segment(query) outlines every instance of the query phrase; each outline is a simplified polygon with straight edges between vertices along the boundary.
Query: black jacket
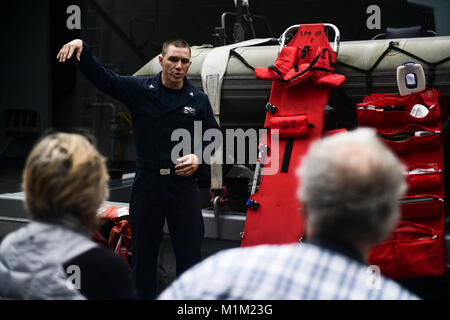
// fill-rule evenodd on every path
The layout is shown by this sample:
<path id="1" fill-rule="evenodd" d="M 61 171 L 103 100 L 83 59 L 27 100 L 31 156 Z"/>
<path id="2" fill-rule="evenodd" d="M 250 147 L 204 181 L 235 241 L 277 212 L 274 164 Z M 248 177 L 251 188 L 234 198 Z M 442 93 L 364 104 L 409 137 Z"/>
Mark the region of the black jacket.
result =
<path id="1" fill-rule="evenodd" d="M 83 49 L 80 59 L 79 66 L 82 73 L 99 89 L 125 104 L 129 109 L 131 113 L 136 150 L 137 161 L 145 163 L 156 168 L 166 168 L 175 166 L 171 160 L 171 153 L 173 148 L 180 141 L 171 141 L 172 132 L 176 129 L 184 128 L 188 130 L 192 138 L 190 154 L 195 152 L 194 139 L 194 121 L 201 121 L 202 133 L 211 128 L 219 128 L 212 111 L 207 95 L 192 85 L 186 78 L 178 99 L 170 103 L 162 86 L 160 73 L 152 78 L 147 77 L 121 76 L 103 67 L 92 53 L 87 44 L 83 41 Z M 204 141 L 198 137 L 202 150 L 212 141 Z"/>

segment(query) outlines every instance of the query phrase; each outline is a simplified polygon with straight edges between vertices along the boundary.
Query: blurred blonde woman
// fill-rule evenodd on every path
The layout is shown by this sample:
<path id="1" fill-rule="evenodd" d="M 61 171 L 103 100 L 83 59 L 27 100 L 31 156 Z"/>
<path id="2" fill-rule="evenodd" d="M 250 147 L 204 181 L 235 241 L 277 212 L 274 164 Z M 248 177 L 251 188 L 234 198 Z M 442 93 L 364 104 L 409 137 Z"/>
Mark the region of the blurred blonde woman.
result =
<path id="1" fill-rule="evenodd" d="M 14 299 L 136 299 L 136 292 L 127 266 L 124 260 L 109 249 L 100 247 L 90 239 L 90 233 L 97 225 L 96 214 L 98 209 L 108 196 L 108 183 L 109 179 L 104 158 L 86 138 L 78 134 L 56 133 L 45 137 L 33 148 L 27 159 L 23 173 L 23 188 L 25 195 L 25 203 L 33 221 L 26 226 L 8 235 L 0 244 L 0 298 Z"/>

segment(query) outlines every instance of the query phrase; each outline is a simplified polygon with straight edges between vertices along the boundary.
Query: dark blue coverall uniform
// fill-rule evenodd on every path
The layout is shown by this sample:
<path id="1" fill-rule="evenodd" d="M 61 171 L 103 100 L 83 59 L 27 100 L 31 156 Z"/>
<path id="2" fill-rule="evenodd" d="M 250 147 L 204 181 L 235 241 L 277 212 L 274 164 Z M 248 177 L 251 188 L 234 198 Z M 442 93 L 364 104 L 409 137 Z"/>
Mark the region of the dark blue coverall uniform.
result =
<path id="1" fill-rule="evenodd" d="M 187 177 L 179 176 L 174 173 L 174 164 L 171 160 L 171 150 L 179 141 L 171 141 L 172 131 L 179 128 L 187 129 L 194 138 L 194 121 L 202 121 L 202 131 L 212 128 L 218 128 L 207 95 L 195 87 L 185 78 L 183 88 L 178 90 L 175 100 L 173 95 L 167 95 L 167 89 L 161 84 L 161 73 L 152 78 L 145 77 L 121 76 L 101 66 L 87 45 L 83 41 L 83 50 L 78 64 L 82 72 L 96 87 L 125 104 L 130 110 L 136 147 L 136 173 L 130 201 L 130 219 L 132 234 L 132 274 L 140 295 L 144 299 L 155 298 L 158 250 L 162 239 L 164 222 L 166 218 L 176 258 L 176 273 L 179 275 L 193 265 L 201 260 L 201 244 L 204 233 L 204 227 L 199 192 L 194 175 Z M 170 169 L 170 174 L 160 175 L 160 169 Z M 211 142 L 202 142 L 202 150 Z"/>

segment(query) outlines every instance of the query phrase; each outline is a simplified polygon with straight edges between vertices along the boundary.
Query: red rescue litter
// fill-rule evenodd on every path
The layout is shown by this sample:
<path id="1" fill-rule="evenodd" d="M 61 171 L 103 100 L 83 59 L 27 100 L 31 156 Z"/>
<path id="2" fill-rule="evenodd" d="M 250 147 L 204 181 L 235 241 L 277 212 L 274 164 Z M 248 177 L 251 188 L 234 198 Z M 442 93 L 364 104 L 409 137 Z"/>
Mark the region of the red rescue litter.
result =
<path id="1" fill-rule="evenodd" d="M 324 109 L 328 101 L 331 88 L 341 86 L 345 80 L 345 76 L 334 73 L 337 52 L 332 49 L 326 35 L 324 24 L 300 25 L 288 44 L 282 48 L 273 66 L 266 68 L 255 68 L 255 74 L 258 78 L 273 81 L 264 125 L 268 129 L 268 133 L 263 139 L 267 147 L 266 158 L 271 160 L 262 166 L 259 190 L 250 196 L 245 226 L 241 244 L 243 247 L 264 244 L 277 244 L 297 242 L 302 238 L 304 230 L 304 221 L 299 212 L 299 205 L 296 195 L 298 180 L 295 172 L 312 142 L 322 137 L 324 133 Z M 272 141 L 273 134 L 278 134 L 279 138 L 277 146 Z M 275 169 L 270 167 L 277 163 Z"/>

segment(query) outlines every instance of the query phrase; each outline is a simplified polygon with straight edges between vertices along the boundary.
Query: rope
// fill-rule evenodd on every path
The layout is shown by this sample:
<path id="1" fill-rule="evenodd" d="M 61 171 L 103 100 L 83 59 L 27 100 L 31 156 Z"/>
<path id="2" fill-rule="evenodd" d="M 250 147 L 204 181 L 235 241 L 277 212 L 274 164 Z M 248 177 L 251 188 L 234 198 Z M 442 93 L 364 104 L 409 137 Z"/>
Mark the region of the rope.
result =
<path id="1" fill-rule="evenodd" d="M 428 80 L 428 84 L 431 88 L 434 78 L 434 71 L 436 66 L 446 62 L 450 60 L 450 56 L 442 59 L 437 62 L 432 63 L 405 50 L 395 46 L 395 42 L 391 41 L 388 47 L 380 56 L 376 61 L 373 66 L 366 70 L 338 61 L 336 63 L 343 66 L 357 71 L 366 74 L 366 82 L 368 89 L 368 94 L 372 93 L 372 74 L 374 70 L 378 65 L 386 56 L 391 50 L 399 52 L 403 54 L 419 61 L 425 64 L 429 67 Z"/>

